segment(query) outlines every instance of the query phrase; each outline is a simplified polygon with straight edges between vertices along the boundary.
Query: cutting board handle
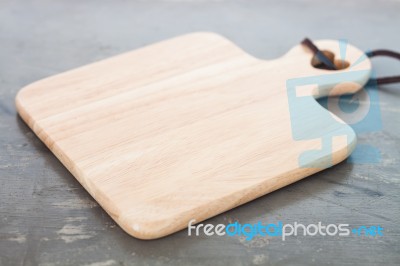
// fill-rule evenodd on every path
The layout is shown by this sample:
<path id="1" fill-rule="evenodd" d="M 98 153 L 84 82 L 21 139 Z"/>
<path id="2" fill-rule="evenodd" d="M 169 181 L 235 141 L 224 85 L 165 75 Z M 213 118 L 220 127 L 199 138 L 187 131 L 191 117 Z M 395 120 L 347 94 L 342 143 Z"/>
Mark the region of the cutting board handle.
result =
<path id="1" fill-rule="evenodd" d="M 300 44 L 292 48 L 289 52 L 284 55 L 285 59 L 295 62 L 299 69 L 299 73 L 295 76 L 299 84 L 304 83 L 304 93 L 310 94 L 316 98 L 327 96 L 338 96 L 346 94 L 353 94 L 362 89 L 370 78 L 372 68 L 370 60 L 363 51 L 343 41 L 333 40 L 319 40 L 314 42 L 320 50 L 335 56 L 332 58 L 336 65 L 343 66 L 343 69 L 335 70 L 320 69 L 314 66 L 315 62 L 314 53 L 307 47 Z M 315 84 L 310 83 L 310 81 L 315 81 Z"/>

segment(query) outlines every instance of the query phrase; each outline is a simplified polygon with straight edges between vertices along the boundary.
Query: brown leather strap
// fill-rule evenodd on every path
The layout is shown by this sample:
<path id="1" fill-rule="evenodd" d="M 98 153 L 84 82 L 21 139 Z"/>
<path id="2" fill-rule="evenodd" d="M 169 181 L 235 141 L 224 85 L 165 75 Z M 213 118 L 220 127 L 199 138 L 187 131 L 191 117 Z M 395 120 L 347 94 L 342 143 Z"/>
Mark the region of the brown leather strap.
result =
<path id="1" fill-rule="evenodd" d="M 307 38 L 305 38 L 301 43 L 310 49 L 317 57 L 321 63 L 325 65 L 327 69 L 333 70 L 337 70 L 334 64 L 311 40 Z M 367 56 L 371 58 L 377 56 L 385 56 L 393 58 L 400 60 L 400 53 L 388 50 L 379 49 L 377 50 L 371 51 L 366 53 Z M 370 82 L 375 82 L 380 85 L 400 82 L 400 76 L 392 76 L 390 77 L 383 77 L 375 79 L 370 79 Z"/>
<path id="2" fill-rule="evenodd" d="M 379 50 L 374 50 L 366 53 L 367 56 L 371 58 L 377 56 L 385 56 L 393 58 L 400 60 L 400 53 L 388 50 L 378 49 Z M 378 84 L 387 84 L 400 82 L 400 76 L 392 76 L 388 77 L 383 77 L 375 79 L 371 79 L 371 81 L 375 81 Z"/>
<path id="3" fill-rule="evenodd" d="M 321 62 L 330 70 L 337 70 L 333 62 L 320 50 L 319 49 L 310 39 L 306 38 L 300 43 L 306 46 L 311 50 L 313 51 L 314 55 L 316 55 L 320 62 Z"/>

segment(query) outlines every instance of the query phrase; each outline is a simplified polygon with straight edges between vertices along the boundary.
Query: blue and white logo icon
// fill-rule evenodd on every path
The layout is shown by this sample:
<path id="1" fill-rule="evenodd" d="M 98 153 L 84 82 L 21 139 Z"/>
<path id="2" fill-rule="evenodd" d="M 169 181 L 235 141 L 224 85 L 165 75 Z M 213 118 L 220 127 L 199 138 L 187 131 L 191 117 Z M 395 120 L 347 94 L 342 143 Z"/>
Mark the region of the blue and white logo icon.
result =
<path id="1" fill-rule="evenodd" d="M 325 168 L 333 165 L 333 158 L 324 158 L 324 160 L 317 160 L 317 158 L 321 158 L 322 154 L 332 154 L 333 140 L 336 137 L 341 137 L 345 136 L 349 139 L 354 137 L 354 132 L 358 135 L 381 130 L 382 126 L 379 104 L 378 88 L 376 83 L 372 81 L 369 82 L 355 94 L 332 97 L 330 95 L 337 95 L 343 84 L 357 86 L 363 86 L 354 81 L 362 80 L 366 75 L 371 77 L 370 70 L 352 70 L 352 68 L 368 58 L 364 55 L 351 65 L 347 71 L 343 72 L 332 72 L 328 74 L 296 78 L 287 80 L 286 85 L 289 107 L 292 132 L 293 139 L 297 141 L 321 139 L 321 149 L 305 151 L 299 156 L 299 163 L 300 167 L 312 167 Z M 380 153 L 378 149 L 368 144 L 358 143 L 352 154 L 346 161 L 350 163 L 378 163 L 380 160 Z M 315 113 L 319 113 L 318 122 L 318 130 L 310 130 L 303 125 L 307 124 L 310 125 L 314 121 L 309 121 Z M 347 43 L 343 41 L 338 41 L 341 57 L 345 59 Z M 338 123 L 343 124 L 343 121 L 353 129 L 351 130 L 347 127 L 336 127 L 341 129 L 332 130 L 332 126 Z M 313 93 L 299 93 L 302 89 L 310 91 Z M 321 108 L 326 108 L 329 112 L 321 112 Z M 315 103 L 315 98 L 318 98 L 319 105 Z M 315 160 L 319 162 L 318 165 L 314 165 Z"/>

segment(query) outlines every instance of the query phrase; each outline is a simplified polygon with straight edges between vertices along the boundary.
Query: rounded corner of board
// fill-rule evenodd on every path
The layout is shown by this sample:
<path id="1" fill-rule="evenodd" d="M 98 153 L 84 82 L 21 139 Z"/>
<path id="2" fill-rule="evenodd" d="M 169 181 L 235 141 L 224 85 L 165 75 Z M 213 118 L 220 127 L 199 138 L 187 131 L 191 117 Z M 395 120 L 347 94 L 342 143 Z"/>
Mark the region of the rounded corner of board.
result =
<path id="1" fill-rule="evenodd" d="M 25 111 L 26 108 L 27 98 L 29 98 L 29 94 L 31 90 L 35 88 L 35 84 L 38 82 L 33 82 L 21 88 L 17 93 L 14 100 L 17 111 L 19 115 L 23 118 L 26 118 L 24 117 L 28 116 L 28 112 Z"/>
<path id="2" fill-rule="evenodd" d="M 41 80 L 39 80 L 34 82 L 33 82 L 26 85 L 21 88 L 17 93 L 15 97 L 15 101 L 17 105 L 22 105 L 26 99 L 26 97 L 29 97 L 29 92 L 30 94 L 32 90 L 36 89 Z"/>
<path id="3" fill-rule="evenodd" d="M 134 218 L 123 218 L 121 219 L 117 219 L 115 220 L 126 233 L 135 238 L 142 240 L 153 240 L 161 238 L 174 233 L 175 231 L 163 229 L 161 225 L 167 222 L 156 221 L 150 222 L 152 221 L 143 222 L 145 221 L 139 221 Z"/>

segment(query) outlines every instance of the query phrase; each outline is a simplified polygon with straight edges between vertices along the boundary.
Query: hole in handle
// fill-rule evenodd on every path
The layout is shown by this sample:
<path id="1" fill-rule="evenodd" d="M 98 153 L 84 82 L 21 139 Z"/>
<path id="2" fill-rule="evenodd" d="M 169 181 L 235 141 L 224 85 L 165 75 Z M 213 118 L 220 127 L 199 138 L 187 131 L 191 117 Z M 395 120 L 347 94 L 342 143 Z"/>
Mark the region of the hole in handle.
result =
<path id="1" fill-rule="evenodd" d="M 335 55 L 333 52 L 326 50 L 322 50 L 321 52 L 335 65 L 336 69 L 336 70 L 340 70 L 348 68 L 350 65 L 350 63 L 344 60 L 339 59 L 335 59 Z M 331 70 L 333 69 L 330 69 L 324 64 L 319 60 L 317 55 L 314 55 L 311 61 L 312 66 L 319 69 Z"/>

